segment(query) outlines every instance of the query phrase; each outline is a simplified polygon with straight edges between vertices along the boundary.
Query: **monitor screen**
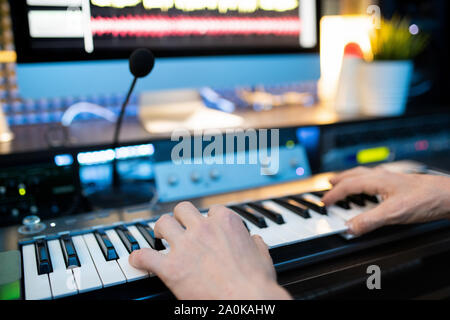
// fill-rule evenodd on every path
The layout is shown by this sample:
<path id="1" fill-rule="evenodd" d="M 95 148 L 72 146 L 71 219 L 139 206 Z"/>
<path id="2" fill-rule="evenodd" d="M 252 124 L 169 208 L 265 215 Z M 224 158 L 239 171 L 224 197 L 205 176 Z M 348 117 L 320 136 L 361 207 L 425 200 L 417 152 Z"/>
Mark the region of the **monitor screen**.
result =
<path id="1" fill-rule="evenodd" d="M 126 58 L 133 49 L 141 47 L 148 47 L 158 56 L 208 55 L 213 54 L 293 52 L 316 49 L 318 40 L 317 0 L 10 0 L 19 62 L 36 61 L 55 61 L 118 58 Z"/>

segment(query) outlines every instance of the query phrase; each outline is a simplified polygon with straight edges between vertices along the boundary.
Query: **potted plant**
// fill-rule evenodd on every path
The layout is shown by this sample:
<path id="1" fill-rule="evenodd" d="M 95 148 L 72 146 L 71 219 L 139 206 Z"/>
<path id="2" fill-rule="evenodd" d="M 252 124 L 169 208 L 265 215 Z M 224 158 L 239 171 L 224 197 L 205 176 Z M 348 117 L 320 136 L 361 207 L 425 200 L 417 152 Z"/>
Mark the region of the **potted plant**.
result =
<path id="1" fill-rule="evenodd" d="M 360 66 L 360 96 L 362 108 L 362 112 L 367 115 L 376 116 L 395 116 L 402 115 L 405 111 L 414 67 L 413 63 L 413 59 L 423 51 L 428 44 L 429 37 L 427 35 L 420 33 L 418 27 L 410 24 L 408 20 L 395 17 L 391 20 L 382 20 L 379 28 L 374 29 L 370 37 L 373 56 L 371 61 L 367 61 Z"/>

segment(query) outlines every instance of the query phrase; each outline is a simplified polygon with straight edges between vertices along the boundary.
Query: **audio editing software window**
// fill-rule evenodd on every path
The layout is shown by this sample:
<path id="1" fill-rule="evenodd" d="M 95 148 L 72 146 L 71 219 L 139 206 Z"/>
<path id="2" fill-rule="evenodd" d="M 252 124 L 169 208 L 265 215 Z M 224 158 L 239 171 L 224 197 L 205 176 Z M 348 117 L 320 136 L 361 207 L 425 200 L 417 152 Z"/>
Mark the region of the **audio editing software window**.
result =
<path id="1" fill-rule="evenodd" d="M 27 0 L 22 4 L 13 4 L 13 9 L 27 20 L 27 24 L 20 26 L 16 22 L 16 28 L 26 28 L 27 39 L 19 39 L 25 47 L 35 52 L 43 51 L 52 52 L 76 49 L 86 56 L 107 50 L 118 51 L 130 50 L 139 47 L 148 47 L 155 51 L 172 52 L 183 50 L 203 51 L 220 50 L 258 50 L 309 49 L 317 46 L 317 13 L 316 0 Z"/>

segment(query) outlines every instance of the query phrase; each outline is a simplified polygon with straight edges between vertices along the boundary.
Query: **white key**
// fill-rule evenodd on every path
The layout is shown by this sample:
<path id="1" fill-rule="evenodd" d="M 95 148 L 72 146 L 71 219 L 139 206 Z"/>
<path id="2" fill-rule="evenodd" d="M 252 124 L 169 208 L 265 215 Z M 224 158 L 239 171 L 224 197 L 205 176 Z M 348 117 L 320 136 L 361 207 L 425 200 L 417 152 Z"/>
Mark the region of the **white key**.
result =
<path id="1" fill-rule="evenodd" d="M 91 255 L 93 261 L 95 265 L 104 287 L 106 287 L 121 284 L 126 282 L 126 279 L 123 273 L 118 264 L 115 260 L 110 261 L 106 261 L 106 260 L 93 233 L 83 235 L 83 237 Z"/>
<path id="2" fill-rule="evenodd" d="M 351 202 L 350 207 L 352 209 L 348 210 L 344 209 L 340 207 L 334 205 L 328 208 L 329 213 L 333 214 L 333 215 L 337 216 L 346 222 L 361 214 L 370 210 L 377 206 L 377 204 L 368 203 L 367 202 L 365 207 L 360 207 L 352 203 Z M 355 238 L 355 236 L 345 232 L 346 233 L 341 233 L 341 236 L 348 240 Z"/>
<path id="3" fill-rule="evenodd" d="M 76 268 L 72 269 L 77 286 L 80 293 L 82 293 L 102 288 L 102 283 L 85 242 L 82 236 L 76 236 L 71 238 L 72 240 L 81 266 Z"/>
<path id="4" fill-rule="evenodd" d="M 23 269 L 24 277 L 25 299 L 28 300 L 37 300 L 52 299 L 52 294 L 49 279 L 47 274 L 39 275 L 38 273 L 36 256 L 34 244 L 22 246 Z"/>
<path id="5" fill-rule="evenodd" d="M 119 257 L 120 258 L 116 260 L 122 270 L 128 282 L 143 279 L 149 276 L 148 272 L 134 268 L 128 263 L 129 254 L 126 248 L 122 242 L 116 231 L 112 229 L 105 231 L 114 247 Z"/>
<path id="6" fill-rule="evenodd" d="M 328 235 L 345 232 L 348 228 L 346 227 L 344 222 L 340 222 L 336 220 L 330 219 L 326 216 L 324 216 L 310 209 L 309 211 L 311 218 L 307 219 L 307 225 L 312 231 L 312 232 L 318 236 L 323 236 Z"/>
<path id="7" fill-rule="evenodd" d="M 246 224 L 249 230 L 251 235 L 257 235 L 261 236 L 268 247 L 274 247 L 282 244 L 286 242 L 285 240 L 277 236 L 275 232 L 271 232 L 268 228 L 260 228 L 255 225 L 251 222 L 243 217 L 239 215 L 239 216 Z"/>
<path id="8" fill-rule="evenodd" d="M 359 215 L 372 209 L 376 207 L 378 205 L 370 203 L 371 204 L 367 203 L 365 207 L 361 207 L 355 204 L 351 203 L 350 206 L 351 209 L 347 210 L 337 206 L 336 205 L 330 206 L 328 210 L 334 214 L 335 215 L 346 221 L 348 221 Z"/>
<path id="9" fill-rule="evenodd" d="M 308 209 L 312 219 L 308 219 L 309 225 L 312 228 L 316 228 L 312 231 L 316 234 L 322 234 L 322 235 L 330 233 L 338 233 L 347 231 L 348 228 L 345 225 L 345 221 L 338 216 L 331 212 L 327 209 L 328 213 L 327 215 L 323 215 L 311 209 Z M 312 194 L 306 194 L 302 195 L 305 199 L 314 201 L 321 202 L 320 198 Z M 311 223 L 312 220 L 315 223 Z"/>
<path id="10" fill-rule="evenodd" d="M 151 248 L 150 244 L 147 242 L 140 232 L 136 227 L 137 226 L 128 226 L 127 228 L 136 240 L 138 243 L 141 249 L 146 248 Z"/>
<path id="11" fill-rule="evenodd" d="M 350 210 L 344 209 L 335 205 L 334 205 L 327 207 L 328 212 L 333 214 L 333 215 L 337 216 L 342 219 L 342 220 L 347 221 L 351 220 L 354 216 L 356 216 L 355 212 Z"/>
<path id="12" fill-rule="evenodd" d="M 309 231 L 308 233 L 302 232 L 302 230 L 297 229 L 295 231 L 289 227 L 287 221 L 283 224 L 278 224 L 261 214 L 261 215 L 265 220 L 269 231 L 274 234 L 280 239 L 284 241 L 285 244 L 300 241 L 309 236 L 310 235 Z M 258 210 L 254 209 L 255 212 L 258 212 Z"/>
<path id="13" fill-rule="evenodd" d="M 48 248 L 53 270 L 49 275 L 50 282 L 53 295 L 54 298 L 60 298 L 72 295 L 78 294 L 77 288 L 72 271 L 67 269 L 64 259 L 61 246 L 59 240 L 52 240 L 48 242 Z"/>
<path id="14" fill-rule="evenodd" d="M 276 203 L 271 201 L 265 201 L 264 204 L 274 211 L 281 214 L 291 229 L 296 228 L 293 230 L 299 230 L 305 234 L 304 240 L 308 240 L 319 237 L 343 232 L 347 229 L 344 223 L 338 223 L 337 221 L 328 219 L 328 217 L 322 215 L 313 211 L 314 210 L 309 210 L 310 218 L 306 219 Z"/>
<path id="15" fill-rule="evenodd" d="M 310 233 L 306 233 L 301 231 L 293 231 L 293 230 L 289 228 L 288 224 L 285 222 L 284 224 L 280 225 L 275 223 L 269 219 L 265 217 L 266 222 L 268 226 L 269 231 L 277 235 L 277 237 L 281 239 L 286 243 L 297 242 L 309 237 Z"/>
<path id="16" fill-rule="evenodd" d="M 312 232 L 311 228 L 308 227 L 307 220 L 277 204 L 274 202 L 269 200 L 263 202 L 263 205 L 273 211 L 282 215 L 285 222 L 288 228 L 298 235 L 303 240 L 308 240 L 315 237 L 317 235 Z"/>

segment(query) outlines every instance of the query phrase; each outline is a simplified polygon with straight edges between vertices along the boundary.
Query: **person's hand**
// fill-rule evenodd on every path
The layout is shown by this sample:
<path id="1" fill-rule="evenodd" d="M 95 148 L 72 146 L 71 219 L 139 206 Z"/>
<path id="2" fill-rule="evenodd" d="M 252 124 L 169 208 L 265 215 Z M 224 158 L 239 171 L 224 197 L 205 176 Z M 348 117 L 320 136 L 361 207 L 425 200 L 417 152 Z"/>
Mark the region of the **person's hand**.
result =
<path id="1" fill-rule="evenodd" d="M 143 269 L 156 274 L 179 299 L 290 299 L 289 294 L 276 283 L 276 275 L 267 246 L 259 236 L 250 236 L 241 219 L 236 213 L 224 207 L 214 207 L 209 212 L 208 217 L 204 217 L 191 203 L 183 202 L 176 206 L 174 210 L 174 216 L 164 215 L 157 222 L 155 226 L 155 235 L 159 238 L 165 239 L 170 245 L 170 252 L 166 255 L 152 249 L 143 249 L 133 252 L 129 257 L 130 264 L 139 269 Z"/>
<path id="2" fill-rule="evenodd" d="M 375 208 L 354 218 L 347 223 L 350 234 L 361 235 L 387 225 L 402 224 L 411 224 L 432 221 L 450 217 L 450 178 L 441 176 L 394 173 L 380 168 L 370 169 L 362 167 L 346 171 L 333 177 L 330 182 L 334 187 L 326 193 L 322 200 L 326 205 L 331 205 L 349 195 L 364 193 L 372 195 L 379 195 L 383 198 L 383 202 Z"/>

